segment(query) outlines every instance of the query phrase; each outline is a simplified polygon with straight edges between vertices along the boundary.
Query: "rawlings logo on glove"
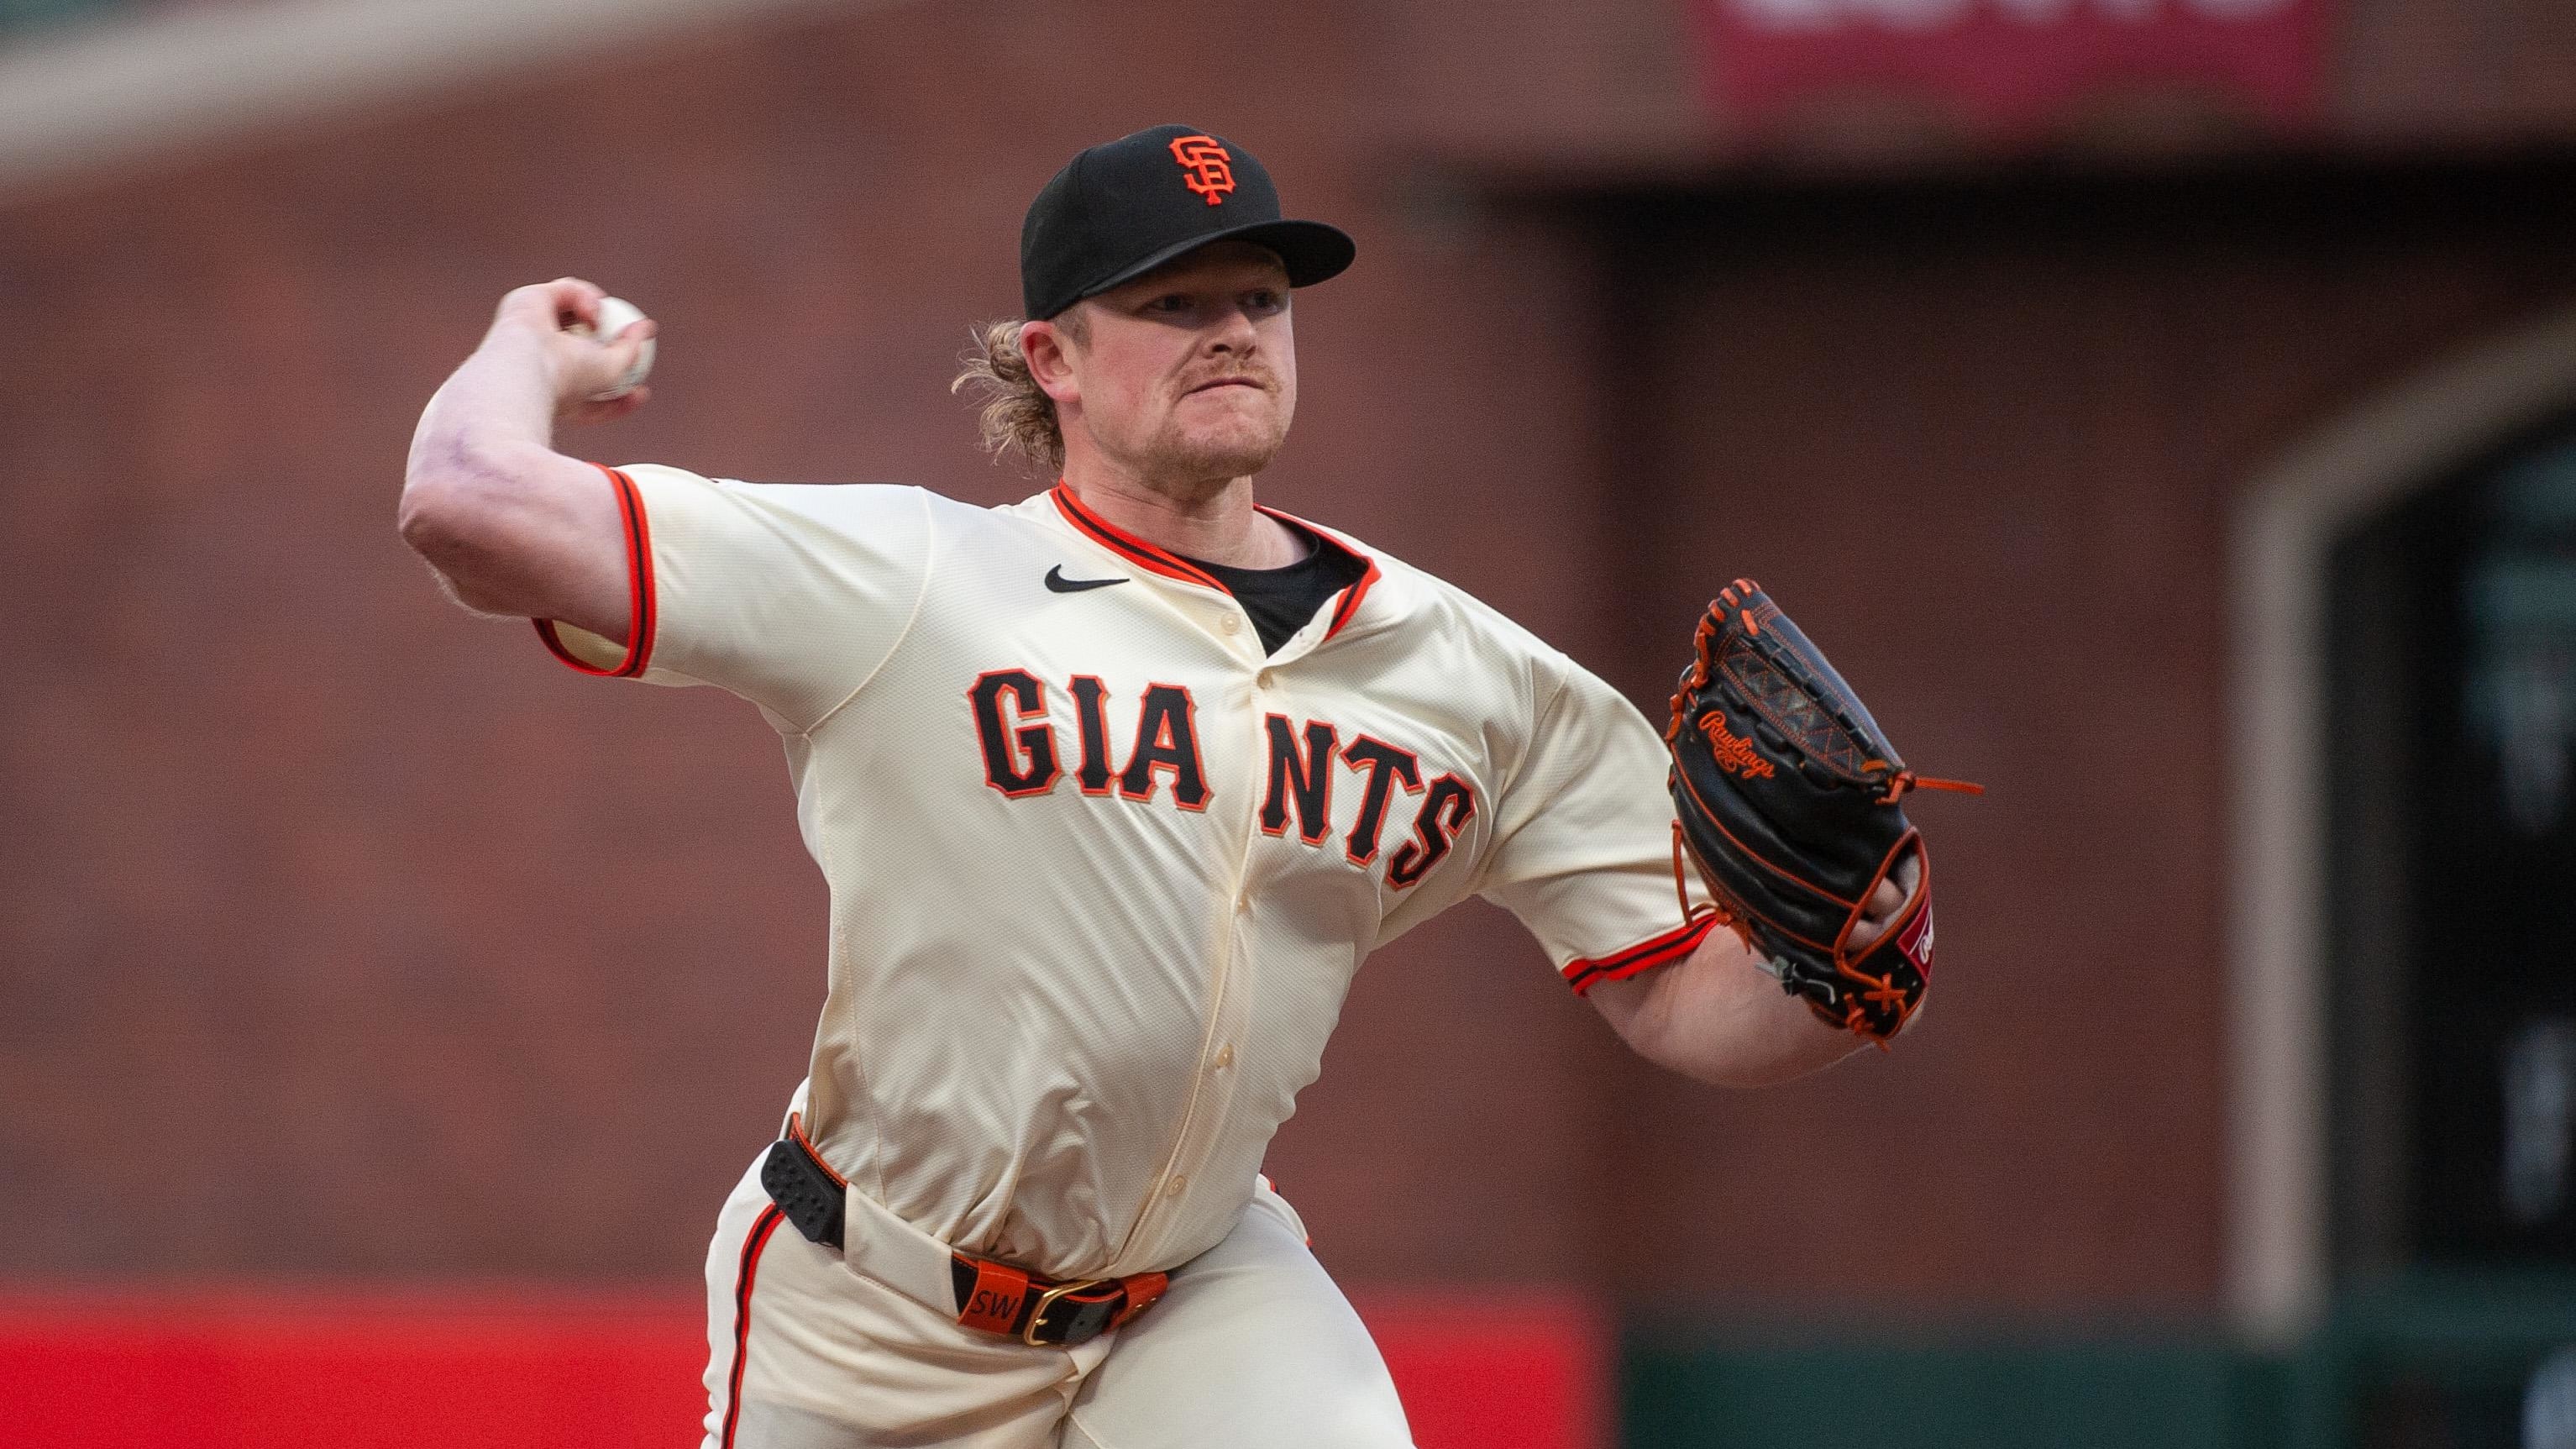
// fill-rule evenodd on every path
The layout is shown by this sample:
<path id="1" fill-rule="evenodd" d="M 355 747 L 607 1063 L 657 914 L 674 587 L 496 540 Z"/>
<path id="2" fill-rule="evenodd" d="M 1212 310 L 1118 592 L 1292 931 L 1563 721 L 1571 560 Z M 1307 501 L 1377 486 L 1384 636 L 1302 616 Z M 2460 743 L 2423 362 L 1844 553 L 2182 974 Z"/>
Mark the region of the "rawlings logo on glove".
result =
<path id="1" fill-rule="evenodd" d="M 1774 766 L 1760 755 L 1749 740 L 1727 732 L 1723 714 L 1713 710 L 1700 717 L 1699 726 L 1714 751 L 1714 758 L 1722 771 L 1745 778 L 1770 778 L 1774 772 Z"/>
<path id="2" fill-rule="evenodd" d="M 1827 1023 L 1884 1042 L 1909 1020 L 1928 988 L 1934 941 L 1928 856 L 1898 802 L 1913 789 L 1928 788 L 1982 793 L 1975 784 L 1923 778 L 1906 769 L 1864 706 L 1816 648 L 1754 583 L 1739 579 L 1713 602 L 1694 633 L 1695 660 L 1679 682 L 1665 736 L 1674 763 L 1668 780 L 1677 810 L 1675 861 L 1677 888 L 1685 849 L 1716 902 L 1715 910 L 1790 991 Z M 1854 944 L 1872 896 L 1886 880 L 1908 889 L 1904 904 L 1866 944 Z"/>

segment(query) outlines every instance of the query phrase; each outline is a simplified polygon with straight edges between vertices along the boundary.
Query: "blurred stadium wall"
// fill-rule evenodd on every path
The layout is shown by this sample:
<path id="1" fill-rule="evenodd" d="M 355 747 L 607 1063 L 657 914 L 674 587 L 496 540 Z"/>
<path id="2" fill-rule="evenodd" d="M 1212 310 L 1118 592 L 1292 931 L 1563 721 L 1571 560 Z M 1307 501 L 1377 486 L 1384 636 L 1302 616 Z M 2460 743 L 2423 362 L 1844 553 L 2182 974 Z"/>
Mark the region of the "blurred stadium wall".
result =
<path id="1" fill-rule="evenodd" d="M 2566 577 L 2524 571 L 2511 747 L 2527 836 L 2471 971 L 2428 924 L 2492 821 L 2440 812 L 2487 785 L 2405 771 L 2481 719 L 2430 662 L 2481 626 L 2462 604 L 2526 473 L 2539 559 L 2563 558 L 2550 428 L 2576 408 L 2576 23 L 2528 0 L 1598 0 L 1591 4 L 706 4 L 411 7 L 224 4 L 0 10 L 0 295 L 0 642 L 0 1273 L 24 1284 L 531 1280 L 688 1293 L 720 1195 L 773 1130 L 819 1005 L 823 893 L 796 840 L 772 737 L 731 700 L 576 679 L 527 634 L 446 607 L 391 528 L 410 424 L 510 285 L 575 272 L 643 304 L 664 326 L 652 408 L 567 449 L 758 479 L 897 479 L 997 502 L 1040 484 L 982 461 L 946 385 L 969 322 L 1015 311 L 1015 229 L 1028 196 L 1081 144 L 1178 118 L 1258 148 L 1296 209 L 1349 227 L 1360 265 L 1299 301 L 1305 406 L 1266 494 L 1464 584 L 1659 709 L 1696 608 L 1728 576 L 1758 575 L 1831 650 L 1917 765 L 1991 788 L 1921 809 L 1943 869 L 1943 989 L 1919 1039 L 1785 1090 L 1720 1094 L 1630 1061 L 1500 912 L 1464 909 L 1376 957 L 1270 1166 L 1348 1282 L 1571 1287 L 1622 1310 L 1635 1443 L 2510 1444 L 2540 1351 L 2575 1334 L 2565 1140 L 2576 1065 L 2563 902 L 2576 851 L 2548 783 L 2551 648 L 2576 650 Z M 2428 984 L 2495 1006 L 2419 1032 Z M 281 33 L 336 37 L 285 62 Z"/>

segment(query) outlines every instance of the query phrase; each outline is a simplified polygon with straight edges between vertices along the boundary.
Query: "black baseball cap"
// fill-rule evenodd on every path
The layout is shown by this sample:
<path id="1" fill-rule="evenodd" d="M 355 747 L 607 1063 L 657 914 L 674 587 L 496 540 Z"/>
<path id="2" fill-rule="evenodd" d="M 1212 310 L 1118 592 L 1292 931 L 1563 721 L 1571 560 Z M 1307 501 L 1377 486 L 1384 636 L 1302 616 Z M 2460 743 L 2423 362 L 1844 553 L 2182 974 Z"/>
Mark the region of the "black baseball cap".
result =
<path id="1" fill-rule="evenodd" d="M 1021 246 L 1025 317 L 1041 321 L 1207 243 L 1231 238 L 1257 243 L 1280 256 L 1294 288 L 1321 282 L 1343 271 L 1355 256 L 1355 243 L 1342 230 L 1320 222 L 1283 219 L 1277 193 L 1264 167 L 1249 152 L 1211 133 L 1181 125 L 1161 125 L 1083 150 L 1042 188 L 1024 218 Z"/>

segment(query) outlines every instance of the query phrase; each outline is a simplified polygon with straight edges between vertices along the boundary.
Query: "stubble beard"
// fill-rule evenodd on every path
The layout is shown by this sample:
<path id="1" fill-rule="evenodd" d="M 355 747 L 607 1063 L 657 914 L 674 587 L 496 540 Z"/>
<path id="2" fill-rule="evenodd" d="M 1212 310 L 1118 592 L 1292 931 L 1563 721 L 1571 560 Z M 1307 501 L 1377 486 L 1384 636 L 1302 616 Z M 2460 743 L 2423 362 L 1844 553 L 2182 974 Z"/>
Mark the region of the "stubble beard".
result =
<path id="1" fill-rule="evenodd" d="M 1161 492 L 1195 495 L 1220 491 L 1235 479 L 1253 476 L 1264 470 L 1284 445 L 1290 420 L 1283 411 L 1273 411 L 1267 419 L 1257 423 L 1249 421 L 1193 433 L 1169 421 L 1144 451 L 1145 475 Z"/>

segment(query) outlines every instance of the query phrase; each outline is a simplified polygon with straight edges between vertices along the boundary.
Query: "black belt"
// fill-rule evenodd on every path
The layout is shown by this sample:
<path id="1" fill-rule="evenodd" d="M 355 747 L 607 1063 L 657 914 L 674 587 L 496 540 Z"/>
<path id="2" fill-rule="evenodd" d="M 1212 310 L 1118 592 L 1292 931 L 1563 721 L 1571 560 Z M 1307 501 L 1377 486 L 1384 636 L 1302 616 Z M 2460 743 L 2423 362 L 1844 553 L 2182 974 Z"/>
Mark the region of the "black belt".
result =
<path id="1" fill-rule="evenodd" d="M 959 1323 L 1036 1345 L 1074 1347 L 1128 1321 L 1156 1300 L 1168 1286 L 1168 1275 L 1158 1272 L 1088 1280 L 1052 1280 L 1013 1266 L 950 1249 L 952 1311 Z M 807 1141 L 798 1120 L 791 1117 L 788 1135 L 772 1145 L 760 1168 L 761 1184 L 789 1220 L 807 1240 L 838 1250 L 845 1249 L 847 1181 L 823 1163 Z"/>

